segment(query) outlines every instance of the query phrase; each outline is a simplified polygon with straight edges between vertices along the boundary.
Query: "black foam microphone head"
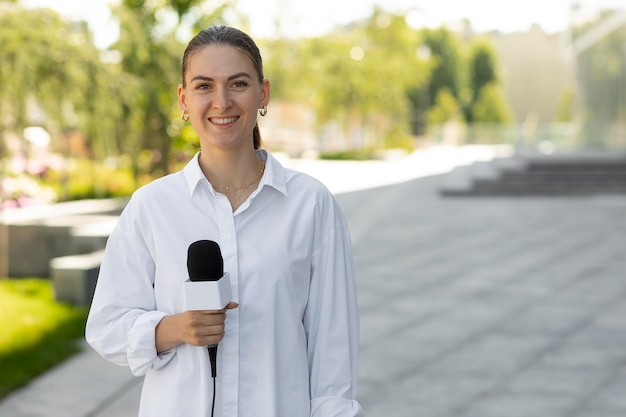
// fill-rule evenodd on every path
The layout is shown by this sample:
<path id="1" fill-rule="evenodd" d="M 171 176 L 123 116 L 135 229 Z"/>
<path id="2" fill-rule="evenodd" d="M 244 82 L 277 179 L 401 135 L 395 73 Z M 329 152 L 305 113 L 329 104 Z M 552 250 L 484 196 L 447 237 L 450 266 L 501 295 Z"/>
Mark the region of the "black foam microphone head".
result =
<path id="1" fill-rule="evenodd" d="M 224 274 L 223 260 L 220 248 L 216 242 L 208 240 L 201 240 L 193 243 L 189 246 L 188 251 L 187 265 L 190 281 L 218 281 Z"/>

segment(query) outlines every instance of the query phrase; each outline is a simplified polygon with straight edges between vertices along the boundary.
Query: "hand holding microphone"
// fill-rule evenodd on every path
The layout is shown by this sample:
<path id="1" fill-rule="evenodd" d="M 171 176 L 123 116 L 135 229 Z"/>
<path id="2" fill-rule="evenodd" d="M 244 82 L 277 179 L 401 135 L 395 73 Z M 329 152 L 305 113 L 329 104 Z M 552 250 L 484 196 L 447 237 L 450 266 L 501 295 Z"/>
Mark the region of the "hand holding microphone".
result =
<path id="1" fill-rule="evenodd" d="M 218 310 L 189 310 L 180 314 L 178 326 L 181 333 L 181 337 L 185 343 L 196 346 L 203 346 L 214 345 L 220 342 L 224 335 L 224 324 L 226 316 L 226 310 L 238 307 L 238 304 L 231 301 L 224 309 Z"/>
<path id="2" fill-rule="evenodd" d="M 229 275 L 223 273 L 223 260 L 219 246 L 215 241 L 201 240 L 191 244 L 188 250 L 187 266 L 190 279 L 184 282 L 185 301 L 187 310 L 183 313 L 165 317 L 157 327 L 156 343 L 158 353 L 170 349 L 181 343 L 186 343 L 196 346 L 215 346 L 224 337 L 224 326 L 226 310 L 238 307 L 237 303 L 231 301 L 232 297 Z"/>
<path id="3" fill-rule="evenodd" d="M 207 317 L 207 319 L 221 319 L 221 328 L 218 321 L 218 330 L 222 329 L 218 341 L 223 337 L 223 329 L 225 317 L 225 310 L 232 301 L 232 295 L 229 274 L 224 272 L 222 255 L 219 246 L 216 242 L 208 240 L 200 240 L 189 245 L 187 263 L 188 272 L 190 280 L 184 283 L 185 287 L 185 302 L 188 310 L 223 310 L 220 316 Z M 210 356 L 212 376 L 216 377 L 217 342 L 208 345 L 208 351 Z M 200 315 L 197 319 L 204 319 Z"/>

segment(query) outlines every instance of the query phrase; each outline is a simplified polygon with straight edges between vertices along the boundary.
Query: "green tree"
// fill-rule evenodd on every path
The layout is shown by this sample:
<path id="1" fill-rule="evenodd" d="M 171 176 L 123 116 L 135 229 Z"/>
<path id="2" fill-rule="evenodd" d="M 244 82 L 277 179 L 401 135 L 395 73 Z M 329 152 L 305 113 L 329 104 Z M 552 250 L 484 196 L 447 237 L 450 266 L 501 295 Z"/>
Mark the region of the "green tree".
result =
<path id="1" fill-rule="evenodd" d="M 502 88 L 494 82 L 481 86 L 479 94 L 471 109 L 471 118 L 474 122 L 487 123 L 507 123 L 511 121 L 512 117 L 508 109 L 508 106 Z"/>
<path id="2" fill-rule="evenodd" d="M 421 59 L 427 61 L 427 68 L 429 68 L 429 75 L 426 79 L 424 84 L 407 89 L 407 96 L 411 106 L 411 113 L 418 115 L 413 119 L 412 130 L 413 134 L 423 134 L 426 130 L 426 126 L 430 119 L 429 110 L 440 98 L 441 93 L 444 92 L 443 96 L 446 101 L 449 93 L 456 102 L 462 102 L 464 63 L 462 45 L 456 34 L 445 27 L 435 29 L 424 29 L 420 31 L 421 42 L 416 55 L 423 55 Z"/>
<path id="3" fill-rule="evenodd" d="M 466 119 L 470 122 L 493 122 L 493 123 L 510 121 L 511 117 L 504 94 L 499 84 L 499 78 L 497 72 L 497 56 L 491 43 L 486 39 L 481 37 L 473 40 L 470 47 L 469 58 L 469 80 L 470 100 L 466 107 Z"/>
<path id="4" fill-rule="evenodd" d="M 272 83 L 272 94 L 274 99 L 280 98 L 299 101 L 311 106 L 316 110 L 320 126 L 331 120 L 341 122 L 347 137 L 356 126 L 372 133 L 371 137 L 382 138 L 381 142 L 372 143 L 367 139 L 353 146 L 409 146 L 407 142 L 410 107 L 406 92 L 410 88 L 422 85 L 426 82 L 429 72 L 427 64 L 419 61 L 415 52 L 420 43 L 419 34 L 408 27 L 404 16 L 389 14 L 377 8 L 369 18 L 324 36 L 296 40 L 280 39 L 265 42 L 266 54 L 266 72 Z"/>
<path id="5" fill-rule="evenodd" d="M 463 75 L 466 69 L 463 53 L 463 45 L 460 41 L 457 34 L 444 27 L 436 29 L 427 29 L 423 30 L 424 44 L 429 48 L 431 56 L 434 62 L 429 87 L 431 103 L 434 101 L 439 91 L 443 88 L 447 88 L 458 101 L 462 101 Z"/>
<path id="6" fill-rule="evenodd" d="M 437 95 L 434 106 L 429 110 L 428 119 L 429 124 L 443 124 L 449 121 L 463 121 L 463 115 L 461 107 L 457 100 L 451 92 L 450 90 L 444 87 L 445 88 L 440 89 Z"/>
<path id="7" fill-rule="evenodd" d="M 67 130 L 80 130 L 88 133 L 88 142 L 104 144 L 108 138 L 109 128 L 114 125 L 113 119 L 116 115 L 116 88 L 111 89 L 108 83 L 114 73 L 111 67 L 100 62 L 100 52 L 94 46 L 86 24 L 69 22 L 50 9 L 25 10 L 16 5 L 2 4 L 0 16 L 0 46 L 0 85 L 0 106 L 3 116 L 0 120 L 0 137 L 7 133 L 21 134 L 24 128 L 31 125 L 43 126 L 55 137 Z"/>
<path id="8" fill-rule="evenodd" d="M 155 36 L 157 21 L 155 16 L 156 10 L 148 8 L 143 0 L 126 0 L 114 10 L 120 26 L 120 38 L 112 47 L 121 54 L 121 68 L 128 94 L 124 101 L 124 111 L 119 120 L 121 128 L 118 140 L 123 141 L 123 153 L 130 154 L 136 178 L 142 170 L 159 175 L 168 171 L 169 144 L 170 139 L 167 133 L 167 128 L 172 118 L 173 107 L 175 102 L 174 86 L 179 82 L 176 78 L 176 57 L 167 44 L 171 41 Z M 141 162 L 145 159 L 140 156 L 146 150 L 148 166 L 141 167 Z"/>

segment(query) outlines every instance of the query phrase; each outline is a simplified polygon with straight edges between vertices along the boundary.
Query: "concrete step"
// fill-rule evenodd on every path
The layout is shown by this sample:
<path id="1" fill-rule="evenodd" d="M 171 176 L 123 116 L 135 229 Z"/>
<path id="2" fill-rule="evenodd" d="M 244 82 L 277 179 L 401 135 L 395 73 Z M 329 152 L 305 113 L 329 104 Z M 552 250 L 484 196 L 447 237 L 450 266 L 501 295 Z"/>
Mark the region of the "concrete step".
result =
<path id="1" fill-rule="evenodd" d="M 526 158 L 518 157 L 482 162 L 451 176 L 451 181 L 444 185 L 441 194 L 447 196 L 556 196 L 607 195 L 626 194 L 626 158 L 618 156 L 608 156 L 606 158 L 574 156 L 576 157 L 540 158 Z"/>

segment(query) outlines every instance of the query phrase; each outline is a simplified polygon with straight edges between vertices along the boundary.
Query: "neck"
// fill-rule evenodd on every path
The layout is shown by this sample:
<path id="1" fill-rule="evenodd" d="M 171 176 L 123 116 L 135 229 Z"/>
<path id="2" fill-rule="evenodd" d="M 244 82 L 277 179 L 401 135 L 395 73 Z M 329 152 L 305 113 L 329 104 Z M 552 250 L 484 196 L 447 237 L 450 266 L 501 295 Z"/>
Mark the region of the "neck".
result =
<path id="1" fill-rule="evenodd" d="M 253 148 L 249 152 L 241 153 L 219 152 L 214 151 L 208 152 L 202 151 L 199 160 L 200 166 L 205 176 L 214 187 L 220 189 L 227 187 L 241 187 L 246 185 L 258 177 L 263 165 L 262 161 L 258 158 Z"/>

